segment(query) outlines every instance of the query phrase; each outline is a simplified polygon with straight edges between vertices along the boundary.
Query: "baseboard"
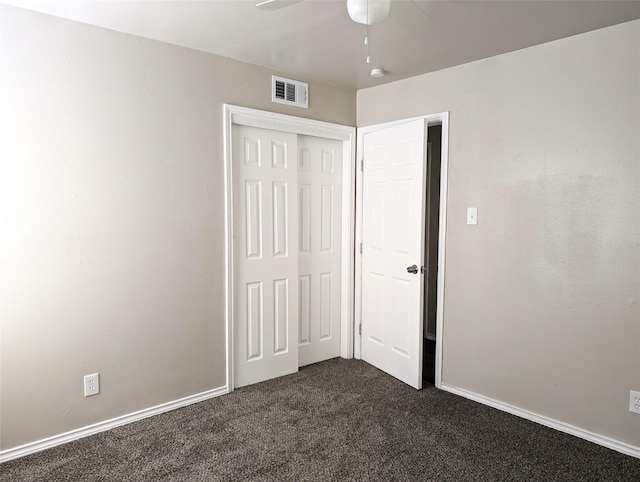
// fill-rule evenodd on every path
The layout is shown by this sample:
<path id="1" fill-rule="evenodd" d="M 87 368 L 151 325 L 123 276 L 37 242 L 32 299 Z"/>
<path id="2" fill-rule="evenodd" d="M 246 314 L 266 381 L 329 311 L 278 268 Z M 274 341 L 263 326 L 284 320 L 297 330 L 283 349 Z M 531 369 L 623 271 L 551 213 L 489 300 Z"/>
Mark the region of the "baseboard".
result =
<path id="1" fill-rule="evenodd" d="M 633 457 L 640 458 L 640 447 L 630 445 L 602 435 L 591 432 L 569 424 L 545 417 L 493 399 L 456 387 L 449 386 L 442 382 L 441 389 L 449 392 L 475 401 L 540 424 L 559 431 L 564 432 Z"/>
<path id="2" fill-rule="evenodd" d="M 17 447 L 0 452 L 0 463 L 21 457 L 79 439 L 120 426 L 179 408 L 220 396 L 229 393 L 228 386 L 218 388 L 145 409 L 88 426 Z"/>

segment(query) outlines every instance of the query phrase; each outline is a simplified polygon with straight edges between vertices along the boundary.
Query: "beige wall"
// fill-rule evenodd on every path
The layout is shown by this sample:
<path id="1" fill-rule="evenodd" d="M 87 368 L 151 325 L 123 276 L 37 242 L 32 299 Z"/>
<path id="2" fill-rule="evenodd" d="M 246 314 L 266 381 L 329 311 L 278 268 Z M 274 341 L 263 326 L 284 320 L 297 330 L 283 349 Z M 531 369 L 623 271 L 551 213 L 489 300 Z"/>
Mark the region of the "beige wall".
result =
<path id="1" fill-rule="evenodd" d="M 203 53 L 0 5 L 1 126 L 0 171 L 0 202 L 1 446 L 2 450 L 222 386 L 224 379 L 224 243 L 222 103 L 229 103 L 349 125 L 355 125 L 355 92 L 311 82 L 309 110 L 270 103 L 271 71 Z M 83 398 L 82 375 L 101 372 L 101 395 Z"/>
<path id="2" fill-rule="evenodd" d="M 629 389 L 640 390 L 640 20 L 528 49 L 358 92 L 358 127 L 449 110 L 450 114 L 449 182 L 443 351 L 443 382 L 557 420 L 640 447 L 640 416 L 629 412 Z M 478 227 L 465 225 L 466 206 L 478 206 Z"/>

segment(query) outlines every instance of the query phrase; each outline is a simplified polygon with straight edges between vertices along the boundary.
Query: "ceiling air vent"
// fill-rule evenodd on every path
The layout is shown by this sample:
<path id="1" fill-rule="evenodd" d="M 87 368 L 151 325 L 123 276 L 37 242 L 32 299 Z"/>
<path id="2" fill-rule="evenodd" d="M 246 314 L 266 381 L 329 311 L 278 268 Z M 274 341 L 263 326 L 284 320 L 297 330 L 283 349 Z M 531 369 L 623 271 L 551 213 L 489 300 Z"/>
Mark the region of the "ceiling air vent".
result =
<path id="1" fill-rule="evenodd" d="M 308 84 L 301 82 L 274 76 L 272 76 L 272 101 L 274 102 L 308 108 Z"/>

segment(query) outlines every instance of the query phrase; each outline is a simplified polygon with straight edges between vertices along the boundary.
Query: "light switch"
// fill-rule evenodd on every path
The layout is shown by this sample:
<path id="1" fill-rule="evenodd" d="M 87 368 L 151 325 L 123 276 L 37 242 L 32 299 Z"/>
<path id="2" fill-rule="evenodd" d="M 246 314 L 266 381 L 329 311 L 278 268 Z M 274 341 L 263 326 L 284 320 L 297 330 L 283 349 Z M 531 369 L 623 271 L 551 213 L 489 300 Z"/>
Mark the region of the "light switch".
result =
<path id="1" fill-rule="evenodd" d="M 477 208 L 475 207 L 468 207 L 467 210 L 467 225 L 477 225 L 478 223 L 477 212 Z"/>

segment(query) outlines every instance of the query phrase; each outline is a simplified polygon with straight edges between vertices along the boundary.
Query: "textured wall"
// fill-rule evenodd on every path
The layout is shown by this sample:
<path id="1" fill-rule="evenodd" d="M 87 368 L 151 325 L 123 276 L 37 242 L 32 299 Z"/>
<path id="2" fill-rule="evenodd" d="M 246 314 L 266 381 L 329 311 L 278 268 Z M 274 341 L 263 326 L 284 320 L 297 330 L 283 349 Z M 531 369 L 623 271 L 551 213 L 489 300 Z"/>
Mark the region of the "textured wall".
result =
<path id="1" fill-rule="evenodd" d="M 629 413 L 629 389 L 640 389 L 640 20 L 469 64 L 358 92 L 358 127 L 449 110 L 450 114 L 449 181 L 443 352 L 443 382 L 636 446 L 640 446 L 640 416 Z M 478 226 L 466 226 L 465 213 L 467 206 L 478 206 Z"/>
<path id="2" fill-rule="evenodd" d="M 2 71 L 0 94 L 0 197 L 1 449 L 6 449 L 222 386 L 225 382 L 224 321 L 224 206 L 222 103 L 229 103 L 349 125 L 355 124 L 355 92 L 310 82 L 310 108 L 306 110 L 271 103 L 270 71 L 215 56 L 10 7 L 0 6 L 0 64 Z M 101 395 L 83 398 L 82 375 L 101 372 Z"/>

